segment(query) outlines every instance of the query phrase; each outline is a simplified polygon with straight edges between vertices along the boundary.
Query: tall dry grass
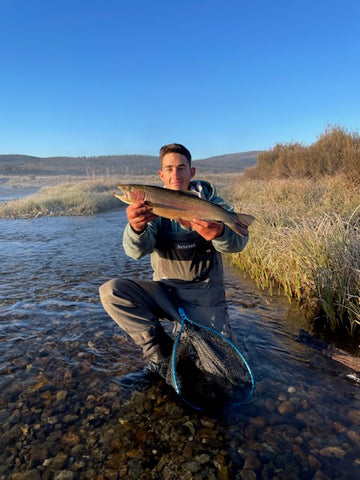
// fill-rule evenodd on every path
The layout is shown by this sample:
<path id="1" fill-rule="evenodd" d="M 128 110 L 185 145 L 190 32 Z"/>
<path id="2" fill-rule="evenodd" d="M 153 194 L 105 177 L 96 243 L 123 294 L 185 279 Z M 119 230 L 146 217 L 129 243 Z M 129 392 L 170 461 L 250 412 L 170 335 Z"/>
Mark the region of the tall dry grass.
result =
<path id="1" fill-rule="evenodd" d="M 232 263 L 245 272 L 262 288 L 278 289 L 290 298 L 297 298 L 316 315 L 324 314 L 321 318 L 333 332 L 339 328 L 347 329 L 352 335 L 360 324 L 360 189 L 340 175 L 315 180 L 300 179 L 244 180 L 241 176 L 236 186 L 231 188 L 231 193 L 236 209 L 253 214 L 257 219 L 250 228 L 250 240 L 245 250 L 239 254 L 232 255 Z"/>
<path id="2" fill-rule="evenodd" d="M 5 203 L 0 203 L 0 218 L 28 218 L 42 216 L 79 215 L 90 215 L 111 209 L 119 206 L 120 202 L 111 194 L 116 188 L 116 184 L 113 180 L 105 179 L 96 179 L 78 182 L 66 183 L 51 187 L 43 187 L 34 195 Z"/>
<path id="3" fill-rule="evenodd" d="M 266 179 L 273 178 L 296 178 L 300 177 L 311 178 L 320 178 L 325 175 L 332 175 L 341 174 L 347 177 L 354 182 L 360 184 L 360 135 L 356 132 L 349 132 L 344 128 L 340 126 L 329 126 L 312 145 L 306 146 L 296 142 L 288 144 L 277 144 L 274 148 L 260 153 L 258 159 L 258 164 L 244 172 L 248 178 Z"/>

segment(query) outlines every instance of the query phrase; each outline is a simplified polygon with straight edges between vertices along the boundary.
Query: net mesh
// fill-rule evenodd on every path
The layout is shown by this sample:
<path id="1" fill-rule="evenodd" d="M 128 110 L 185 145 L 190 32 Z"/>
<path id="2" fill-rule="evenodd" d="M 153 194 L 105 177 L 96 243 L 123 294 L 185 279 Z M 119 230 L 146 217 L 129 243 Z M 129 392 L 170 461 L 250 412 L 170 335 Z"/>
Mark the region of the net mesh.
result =
<path id="1" fill-rule="evenodd" d="M 174 347 L 172 363 L 170 362 L 166 377 L 167 383 L 174 387 L 185 399 L 193 405 L 197 405 L 201 408 L 219 405 L 236 394 L 237 398 L 245 397 L 251 387 L 251 378 L 246 364 L 237 348 L 223 337 L 210 330 L 196 326 L 192 324 L 187 324 L 183 328 L 177 343 Z"/>

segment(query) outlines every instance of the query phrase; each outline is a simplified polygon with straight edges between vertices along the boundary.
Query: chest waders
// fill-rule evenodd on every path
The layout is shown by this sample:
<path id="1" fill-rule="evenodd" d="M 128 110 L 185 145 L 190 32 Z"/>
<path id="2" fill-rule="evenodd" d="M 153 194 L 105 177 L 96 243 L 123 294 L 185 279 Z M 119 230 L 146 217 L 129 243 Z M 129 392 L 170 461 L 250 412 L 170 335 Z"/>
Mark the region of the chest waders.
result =
<path id="1" fill-rule="evenodd" d="M 105 310 L 110 316 L 134 341 L 143 351 L 144 358 L 157 362 L 168 356 L 173 342 L 161 326 L 161 320 L 177 320 L 174 324 L 174 334 L 180 329 L 181 319 L 177 308 L 182 307 L 188 316 L 195 321 L 207 324 L 229 338 L 231 334 L 225 299 L 221 254 L 215 250 L 211 242 L 205 240 L 195 232 L 171 232 L 170 221 L 164 221 L 158 236 L 155 248 L 151 256 L 151 261 L 154 272 L 153 281 L 134 280 L 119 278 L 110 280 L 100 287 L 100 297 Z"/>
<path id="2" fill-rule="evenodd" d="M 226 336 L 230 336 L 229 319 L 226 306 L 223 276 L 223 267 L 221 254 L 215 250 L 211 241 L 207 241 L 196 232 L 192 231 L 182 232 L 174 232 L 170 230 L 170 220 L 162 219 L 162 227 L 159 233 L 154 251 L 151 256 L 151 263 L 154 271 L 153 279 L 161 283 L 173 298 L 178 307 L 182 307 L 192 319 L 209 325 L 218 330 Z"/>

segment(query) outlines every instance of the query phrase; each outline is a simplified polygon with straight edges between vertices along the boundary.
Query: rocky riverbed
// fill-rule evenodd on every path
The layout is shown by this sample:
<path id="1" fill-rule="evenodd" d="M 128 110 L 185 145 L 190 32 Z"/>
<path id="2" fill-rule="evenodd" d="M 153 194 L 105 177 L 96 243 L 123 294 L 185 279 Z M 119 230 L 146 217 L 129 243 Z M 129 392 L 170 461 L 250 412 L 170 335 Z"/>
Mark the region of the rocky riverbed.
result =
<path id="1" fill-rule="evenodd" d="M 117 275 L 146 278 L 150 271 L 147 263 L 132 262 L 121 256 L 120 240 L 113 234 L 115 225 L 122 227 L 117 211 L 93 217 L 69 218 L 46 218 L 30 220 L 2 220 L 0 232 L 1 247 L 0 254 L 0 480 L 7 480 L 183 480 L 254 480 L 335 480 L 357 478 L 360 467 L 360 392 L 356 375 L 344 366 L 297 340 L 299 329 L 304 327 L 299 312 L 289 318 L 287 302 L 259 291 L 252 284 L 228 269 L 226 279 L 230 315 L 243 352 L 251 367 L 256 381 L 255 393 L 248 404 L 211 415 L 196 412 L 185 405 L 170 387 L 159 381 L 142 388 L 124 388 L 118 380 L 121 376 L 144 365 L 140 353 L 107 316 L 99 303 L 98 288 L 105 280 Z"/>
<path id="2" fill-rule="evenodd" d="M 360 466 L 360 410 L 356 386 L 349 380 L 339 377 L 345 397 L 353 395 L 353 408 L 342 408 L 338 404 L 331 419 L 319 405 L 324 399 L 324 385 L 284 385 L 282 381 L 260 379 L 256 393 L 251 403 L 210 416 L 199 413 L 184 405 L 172 389 L 160 381 L 139 389 L 122 387 L 113 371 L 99 376 L 99 353 L 106 347 L 103 331 L 98 331 L 95 341 L 85 346 L 69 341 L 63 345 L 72 356 L 75 348 L 79 348 L 77 366 L 68 367 L 61 361 L 55 343 L 39 341 L 39 350 L 28 364 L 27 356 L 8 359 L 8 385 L 3 385 L 0 407 L 1 436 L 0 441 L 0 478 L 4 480 L 71 480 L 160 479 L 168 480 L 185 479 L 208 480 L 295 479 L 350 479 Z M 109 356 L 109 362 L 116 350 L 125 354 L 130 347 L 124 336 L 114 334 L 110 340 L 113 349 Z M 20 370 L 25 380 L 31 378 L 36 381 L 27 386 L 11 384 L 11 372 L 14 377 Z"/>

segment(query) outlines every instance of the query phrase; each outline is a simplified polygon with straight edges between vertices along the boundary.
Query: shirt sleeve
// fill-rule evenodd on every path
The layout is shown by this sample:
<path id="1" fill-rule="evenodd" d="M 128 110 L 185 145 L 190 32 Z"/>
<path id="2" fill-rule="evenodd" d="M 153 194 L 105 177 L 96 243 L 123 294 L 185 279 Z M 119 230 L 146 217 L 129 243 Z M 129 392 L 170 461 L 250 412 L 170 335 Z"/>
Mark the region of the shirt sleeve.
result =
<path id="1" fill-rule="evenodd" d="M 249 236 L 242 236 L 236 233 L 232 230 L 226 225 L 224 225 L 224 230 L 223 234 L 212 241 L 212 243 L 215 249 L 216 250 L 222 253 L 234 253 L 242 251 L 248 242 Z M 211 199 L 212 202 L 222 206 L 225 210 L 233 212 L 234 208 L 220 197 L 216 196 L 216 197 Z"/>
<path id="2" fill-rule="evenodd" d="M 227 225 L 225 225 L 223 234 L 212 241 L 213 246 L 218 252 L 225 253 L 232 253 L 239 252 L 244 249 L 248 241 L 249 237 L 247 236 L 241 236 L 236 233 L 230 229 Z"/>
<path id="3" fill-rule="evenodd" d="M 137 260 L 153 252 L 156 243 L 157 227 L 156 222 L 149 222 L 146 227 L 144 231 L 139 234 L 132 229 L 129 223 L 125 227 L 123 235 L 123 245 L 125 253 L 130 257 Z"/>

